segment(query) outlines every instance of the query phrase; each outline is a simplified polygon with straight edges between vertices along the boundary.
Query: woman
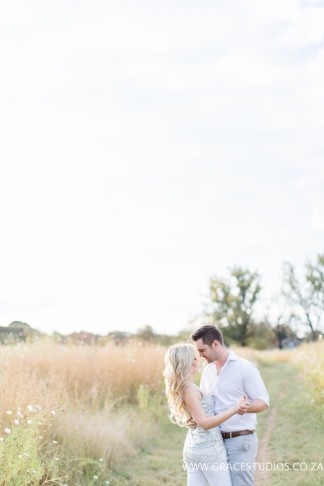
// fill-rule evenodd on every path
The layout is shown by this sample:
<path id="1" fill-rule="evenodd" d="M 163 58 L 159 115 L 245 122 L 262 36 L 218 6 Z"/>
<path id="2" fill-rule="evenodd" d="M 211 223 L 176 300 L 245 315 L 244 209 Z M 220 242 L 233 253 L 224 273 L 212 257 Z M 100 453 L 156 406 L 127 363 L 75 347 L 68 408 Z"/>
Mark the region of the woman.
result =
<path id="1" fill-rule="evenodd" d="M 190 344 L 178 344 L 170 347 L 165 356 L 165 369 L 163 373 L 165 378 L 167 399 L 170 411 L 170 420 L 178 425 L 189 429 L 186 438 L 183 451 L 184 466 L 187 471 L 187 486 L 231 486 L 231 481 L 226 452 L 222 437 L 218 426 L 235 414 L 245 405 L 245 397 L 226 411 L 214 416 L 214 398 L 210 395 L 203 395 L 194 383 L 194 377 L 198 371 L 198 361 L 195 355 L 194 347 Z M 189 428 L 190 422 L 196 422 L 197 428 Z"/>

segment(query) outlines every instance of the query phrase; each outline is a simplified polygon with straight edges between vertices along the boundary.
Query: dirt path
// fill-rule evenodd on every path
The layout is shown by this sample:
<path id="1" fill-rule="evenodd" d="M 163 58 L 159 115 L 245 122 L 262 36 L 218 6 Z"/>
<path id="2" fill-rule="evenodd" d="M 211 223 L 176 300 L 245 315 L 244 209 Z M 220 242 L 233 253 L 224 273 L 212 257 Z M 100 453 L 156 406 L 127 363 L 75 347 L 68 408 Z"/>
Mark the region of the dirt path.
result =
<path id="1" fill-rule="evenodd" d="M 270 395 L 270 409 L 258 416 L 259 448 L 257 459 L 258 465 L 255 472 L 255 486 L 324 486 L 323 477 L 323 471 L 309 471 L 305 472 L 289 470 L 282 471 L 275 469 L 266 471 L 265 464 L 276 464 L 282 461 L 289 464 L 297 463 L 318 464 L 323 464 L 322 444 L 323 440 L 322 415 L 316 411 L 295 369 L 288 364 L 282 362 L 278 363 L 274 362 L 260 367 L 261 374 L 265 382 Z M 133 459 L 128 461 L 124 469 L 115 472 L 111 477 L 111 486 L 182 486 L 186 484 L 186 475 L 181 466 L 182 448 L 186 431 L 172 424 L 165 418 L 158 423 L 157 434 L 153 441 L 148 442 L 146 449 L 139 452 Z M 303 424 L 302 445 L 300 433 L 301 424 Z"/>
<path id="2" fill-rule="evenodd" d="M 276 423 L 277 413 L 276 408 L 272 408 L 268 418 L 266 428 L 259 443 L 259 447 L 257 456 L 256 461 L 259 465 L 255 472 L 255 486 L 265 486 L 269 483 L 269 479 L 271 471 L 265 469 L 265 463 L 271 462 L 271 450 L 270 441 L 275 429 Z"/>
<path id="3" fill-rule="evenodd" d="M 274 406 L 270 406 L 270 410 L 268 418 L 266 423 L 266 427 L 262 435 L 259 445 L 256 461 L 259 465 L 255 472 L 255 486 L 268 486 L 271 474 L 271 469 L 266 470 L 265 463 L 271 463 L 272 449 L 270 444 L 271 440 L 276 428 L 277 416 L 277 408 Z M 278 398 L 279 403 L 283 399 L 284 395 L 284 390 L 281 390 L 280 394 Z"/>

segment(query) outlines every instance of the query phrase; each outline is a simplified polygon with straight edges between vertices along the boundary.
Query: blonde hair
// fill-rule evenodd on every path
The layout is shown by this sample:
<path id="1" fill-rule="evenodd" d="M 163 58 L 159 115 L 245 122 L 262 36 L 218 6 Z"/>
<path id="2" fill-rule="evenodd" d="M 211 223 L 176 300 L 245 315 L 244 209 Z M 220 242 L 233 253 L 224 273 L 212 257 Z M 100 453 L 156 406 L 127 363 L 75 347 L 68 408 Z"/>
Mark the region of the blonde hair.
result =
<path id="1" fill-rule="evenodd" d="M 192 344 L 183 343 L 174 345 L 169 348 L 165 356 L 165 368 L 163 374 L 165 378 L 166 392 L 170 414 L 169 419 L 174 423 L 182 427 L 188 427 L 188 421 L 192 418 L 183 398 L 183 393 L 191 368 L 195 355 L 194 348 Z"/>

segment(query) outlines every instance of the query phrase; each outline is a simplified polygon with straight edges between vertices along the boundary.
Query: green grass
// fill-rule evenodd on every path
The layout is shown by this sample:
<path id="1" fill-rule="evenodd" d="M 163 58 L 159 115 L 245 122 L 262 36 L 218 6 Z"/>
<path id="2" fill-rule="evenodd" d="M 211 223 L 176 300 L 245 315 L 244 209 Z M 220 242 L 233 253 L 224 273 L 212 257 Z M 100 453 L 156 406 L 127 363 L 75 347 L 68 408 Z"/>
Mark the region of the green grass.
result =
<path id="1" fill-rule="evenodd" d="M 139 408 L 150 425 L 152 434 L 145 442 L 142 437 L 137 453 L 122 466 L 113 467 L 109 478 L 111 486 L 159 486 L 163 484 L 175 486 L 180 486 L 184 484 L 186 479 L 186 475 L 182 467 L 182 449 L 185 436 L 187 431 L 173 424 L 169 421 L 165 395 L 163 386 L 152 395 L 148 388 L 140 387 L 138 391 L 137 400 Z"/>
<path id="2" fill-rule="evenodd" d="M 3 436 L 0 442 L 0 486 L 35 486 L 40 484 L 57 485 L 116 486 L 158 486 L 162 485 L 183 486 L 186 482 L 186 475 L 182 467 L 182 451 L 186 430 L 170 423 L 167 417 L 166 398 L 161 384 L 160 388 L 139 387 L 136 398 L 136 404 L 124 404 L 126 415 L 132 412 L 132 420 L 129 424 L 130 437 L 136 453 L 131 456 L 125 454 L 125 461 L 106 465 L 90 458 L 73 458 L 63 446 L 56 445 L 57 452 L 44 446 L 44 441 L 40 435 L 43 426 L 39 427 L 42 417 L 34 415 L 32 424 L 28 426 L 27 421 L 12 429 L 11 433 Z M 324 426 L 321 405 L 315 401 L 312 388 L 305 382 L 297 369 L 287 362 L 280 363 L 268 361 L 259 365 L 261 372 L 271 397 L 270 410 L 258 415 L 258 434 L 261 441 L 263 437 L 268 437 L 268 449 L 265 460 L 274 468 L 282 467 L 286 470 L 273 470 L 255 486 L 324 486 L 324 458 L 323 450 Z M 308 467 L 307 471 L 293 470 L 294 463 L 296 467 Z M 56 461 L 56 456 L 60 456 L 60 461 Z"/>
<path id="3" fill-rule="evenodd" d="M 155 438 L 144 448 L 138 451 L 137 455 L 133 458 L 123 467 L 119 468 L 112 472 L 109 483 L 113 486 L 159 486 L 162 484 L 176 486 L 182 486 L 186 480 L 186 475 L 182 468 L 182 448 L 184 440 L 186 434 L 186 430 L 171 424 L 165 416 L 155 425 L 156 434 Z"/>
<path id="4" fill-rule="evenodd" d="M 258 415 L 258 433 L 260 440 L 267 431 L 271 415 L 271 410 L 276 409 L 275 420 L 269 446 L 269 460 L 272 468 L 284 464 L 290 470 L 278 471 L 271 471 L 268 475 L 266 481 L 255 485 L 276 486 L 324 486 L 324 471 L 292 471 L 293 463 L 306 463 L 310 469 L 313 463 L 324 466 L 323 451 L 324 426 L 322 422 L 319 407 L 314 402 L 307 388 L 307 384 L 303 383 L 297 370 L 291 364 L 274 362 L 259 365 L 261 372 L 271 397 L 271 408 L 267 411 Z M 176 486 L 183 486 L 186 482 L 186 475 L 182 468 L 182 449 L 186 431 L 170 423 L 166 417 L 166 407 L 160 406 L 160 410 L 156 417 L 155 424 L 155 438 L 151 440 L 127 463 L 113 471 L 110 478 L 110 486 L 157 486 L 162 484 Z"/>
<path id="5" fill-rule="evenodd" d="M 270 440 L 271 463 L 275 464 L 277 468 L 284 467 L 282 471 L 274 470 L 271 474 L 267 483 L 271 486 L 285 486 L 289 485 L 300 486 L 319 486 L 324 485 L 324 468 L 323 449 L 324 427 L 319 406 L 315 404 L 308 388 L 308 384 L 304 382 L 297 370 L 292 365 L 285 363 L 276 363 L 262 369 L 262 374 L 269 390 L 271 398 L 271 408 L 276 408 L 276 421 L 272 436 Z M 266 422 L 269 417 L 269 413 L 260 416 L 261 428 L 261 436 L 266 427 Z M 307 466 L 307 471 L 299 470 Z M 311 471 L 312 467 L 320 469 Z M 294 471 L 294 467 L 300 469 Z"/>
<path id="6" fill-rule="evenodd" d="M 30 424 L 23 422 L 19 425 L 12 427 L 11 429 L 7 428 L 8 434 L 1 438 L 0 445 L 0 486 L 37 486 L 40 484 L 49 484 L 49 478 L 51 478 L 50 484 L 54 485 L 63 484 L 65 477 L 59 477 L 57 459 L 55 454 L 48 455 L 44 443 L 44 438 L 40 435 L 41 429 L 39 425 L 41 420 L 40 413 L 32 422 L 30 419 Z"/>

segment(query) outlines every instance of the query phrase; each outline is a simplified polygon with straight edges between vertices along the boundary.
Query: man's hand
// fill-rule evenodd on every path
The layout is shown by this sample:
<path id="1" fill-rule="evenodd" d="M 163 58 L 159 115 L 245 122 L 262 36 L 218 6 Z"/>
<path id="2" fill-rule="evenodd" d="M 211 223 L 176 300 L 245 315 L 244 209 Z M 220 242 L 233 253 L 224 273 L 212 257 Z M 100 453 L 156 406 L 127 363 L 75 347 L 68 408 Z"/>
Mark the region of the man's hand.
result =
<path id="1" fill-rule="evenodd" d="M 249 411 L 250 403 L 245 395 L 238 401 L 237 405 L 238 407 L 237 414 L 242 415 L 243 415 Z"/>
<path id="2" fill-rule="evenodd" d="M 197 428 L 197 424 L 192 417 L 191 418 L 187 420 L 187 424 L 189 428 L 193 430 Z"/>
<path id="3" fill-rule="evenodd" d="M 260 399 L 254 399 L 250 404 L 248 409 L 248 413 L 258 413 L 263 411 L 267 409 L 268 407 L 267 403 Z"/>

